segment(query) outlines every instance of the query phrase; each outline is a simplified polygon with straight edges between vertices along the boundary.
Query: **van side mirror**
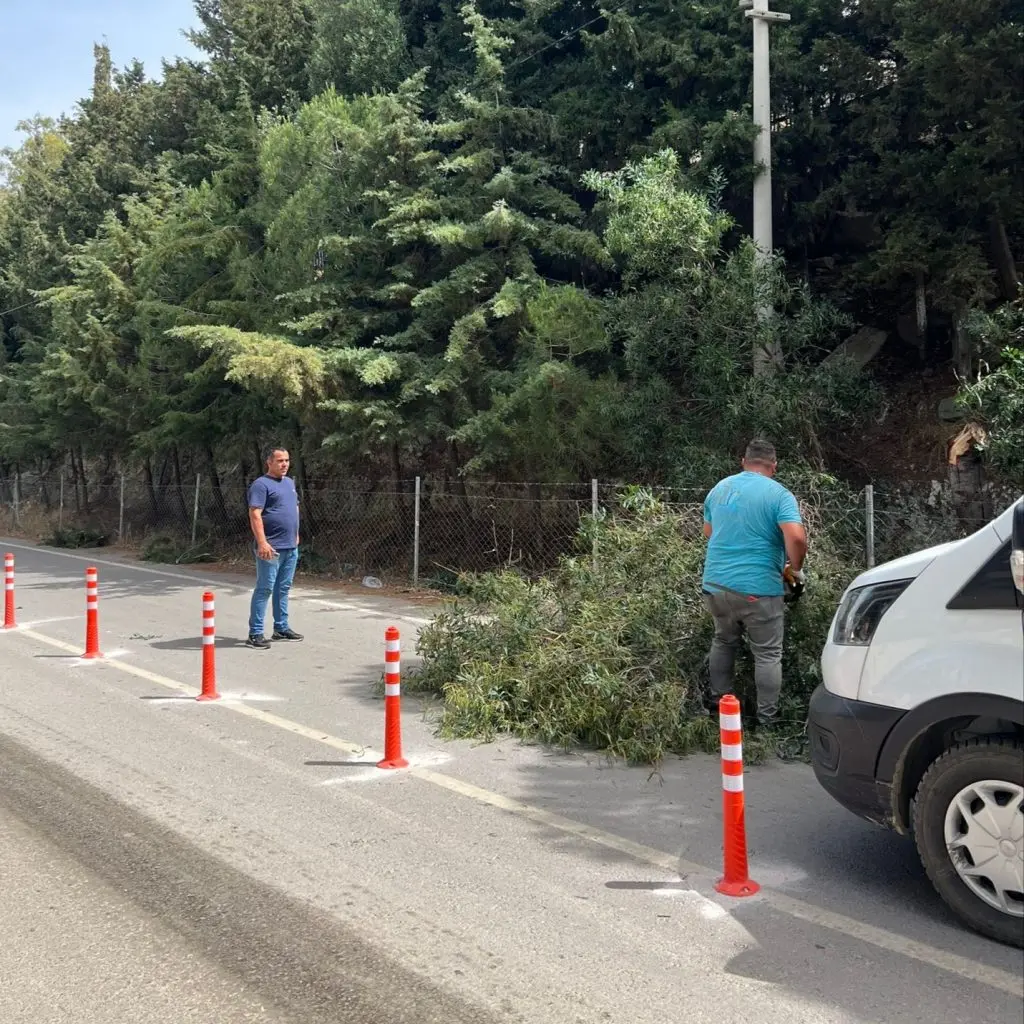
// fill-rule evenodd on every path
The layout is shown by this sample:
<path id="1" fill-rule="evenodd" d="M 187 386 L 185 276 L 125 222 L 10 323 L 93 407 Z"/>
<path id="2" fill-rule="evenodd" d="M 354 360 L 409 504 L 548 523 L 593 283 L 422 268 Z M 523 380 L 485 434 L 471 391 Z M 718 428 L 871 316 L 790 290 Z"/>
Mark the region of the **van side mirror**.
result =
<path id="1" fill-rule="evenodd" d="M 1015 508 L 1012 525 L 1012 533 L 1010 561 L 1012 574 L 1015 585 L 1019 592 L 1024 596 L 1024 499 Z"/>

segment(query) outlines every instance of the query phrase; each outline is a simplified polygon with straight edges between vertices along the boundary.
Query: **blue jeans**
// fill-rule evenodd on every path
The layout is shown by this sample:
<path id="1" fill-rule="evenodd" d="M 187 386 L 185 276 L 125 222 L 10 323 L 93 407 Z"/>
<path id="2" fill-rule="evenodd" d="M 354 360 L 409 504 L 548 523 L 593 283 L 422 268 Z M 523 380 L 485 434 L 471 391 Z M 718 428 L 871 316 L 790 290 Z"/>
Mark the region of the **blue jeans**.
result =
<path id="1" fill-rule="evenodd" d="M 273 615 L 274 631 L 280 632 L 289 628 L 288 615 L 288 599 L 298 560 L 298 548 L 283 549 L 271 560 L 256 557 L 257 579 L 251 602 L 249 625 L 249 636 L 263 636 L 265 611 L 269 599 L 273 599 Z"/>

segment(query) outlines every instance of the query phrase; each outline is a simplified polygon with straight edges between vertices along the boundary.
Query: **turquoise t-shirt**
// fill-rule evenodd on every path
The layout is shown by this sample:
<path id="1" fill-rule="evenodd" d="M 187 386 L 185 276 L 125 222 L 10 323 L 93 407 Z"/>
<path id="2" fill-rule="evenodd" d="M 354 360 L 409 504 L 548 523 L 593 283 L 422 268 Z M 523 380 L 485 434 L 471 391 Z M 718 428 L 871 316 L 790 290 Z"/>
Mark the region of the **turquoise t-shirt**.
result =
<path id="1" fill-rule="evenodd" d="M 786 562 L 785 547 L 780 524 L 801 522 L 797 501 L 787 489 L 774 480 L 759 473 L 745 471 L 720 481 L 709 493 L 704 504 L 704 519 L 712 528 L 704 569 L 703 585 L 706 590 L 716 590 L 715 584 L 746 595 L 765 597 L 783 596 L 784 592 L 782 574 Z"/>

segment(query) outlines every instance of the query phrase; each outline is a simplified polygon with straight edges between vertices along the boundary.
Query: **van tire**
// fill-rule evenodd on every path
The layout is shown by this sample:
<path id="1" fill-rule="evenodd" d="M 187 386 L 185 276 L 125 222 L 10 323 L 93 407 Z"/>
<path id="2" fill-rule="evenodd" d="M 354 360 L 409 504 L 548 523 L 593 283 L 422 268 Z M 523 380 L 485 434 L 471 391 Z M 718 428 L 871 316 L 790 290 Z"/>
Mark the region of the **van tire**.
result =
<path id="1" fill-rule="evenodd" d="M 981 738 L 954 745 L 932 763 L 922 778 L 917 790 L 913 813 L 913 826 L 916 845 L 927 874 L 938 893 L 956 914 L 973 929 L 1000 942 L 1024 948 L 1024 918 L 1003 913 L 976 895 L 960 877 L 948 851 L 945 835 L 945 817 L 950 804 L 960 791 L 973 783 L 988 779 L 1010 782 L 1024 787 L 1024 745 L 1011 739 Z"/>

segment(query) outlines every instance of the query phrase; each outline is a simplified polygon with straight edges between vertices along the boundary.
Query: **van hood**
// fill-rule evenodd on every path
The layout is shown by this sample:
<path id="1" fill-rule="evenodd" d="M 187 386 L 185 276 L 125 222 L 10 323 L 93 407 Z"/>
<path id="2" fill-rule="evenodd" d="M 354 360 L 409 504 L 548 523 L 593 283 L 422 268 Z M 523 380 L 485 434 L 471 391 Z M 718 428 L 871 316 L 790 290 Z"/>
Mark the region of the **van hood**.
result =
<path id="1" fill-rule="evenodd" d="M 899 580 L 916 578 L 935 558 L 960 544 L 961 539 L 928 548 L 885 563 L 860 574 L 852 584 L 851 588 Z"/>

